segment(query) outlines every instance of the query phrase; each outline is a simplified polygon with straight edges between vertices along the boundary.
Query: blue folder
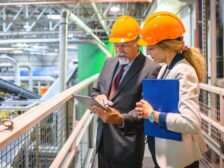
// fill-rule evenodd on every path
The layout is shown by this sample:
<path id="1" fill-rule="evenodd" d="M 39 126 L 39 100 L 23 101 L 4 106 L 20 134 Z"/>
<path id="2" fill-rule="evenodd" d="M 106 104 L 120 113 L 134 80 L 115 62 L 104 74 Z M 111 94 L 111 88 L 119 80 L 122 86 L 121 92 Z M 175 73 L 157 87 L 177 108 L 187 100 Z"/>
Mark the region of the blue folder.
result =
<path id="1" fill-rule="evenodd" d="M 166 79 L 147 79 L 143 80 L 143 98 L 149 102 L 156 111 L 165 112 L 179 113 L 178 109 L 179 93 L 179 82 L 178 80 Z M 145 135 L 154 136 L 152 137 L 157 137 L 174 140 L 181 141 L 182 139 L 181 133 L 174 132 L 160 127 L 157 123 L 151 123 L 147 120 L 145 120 L 144 123 L 144 131 Z"/>

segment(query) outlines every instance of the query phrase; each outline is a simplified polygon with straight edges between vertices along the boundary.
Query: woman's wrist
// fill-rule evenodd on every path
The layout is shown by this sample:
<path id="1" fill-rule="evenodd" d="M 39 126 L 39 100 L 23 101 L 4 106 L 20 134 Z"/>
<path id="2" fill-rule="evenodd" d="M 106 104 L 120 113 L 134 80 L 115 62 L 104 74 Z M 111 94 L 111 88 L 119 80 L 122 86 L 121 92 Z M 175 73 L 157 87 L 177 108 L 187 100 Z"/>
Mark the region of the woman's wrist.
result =
<path id="1" fill-rule="evenodd" d="M 156 111 L 154 111 L 154 116 L 155 122 L 157 122 L 158 124 L 160 112 Z"/>
<path id="2" fill-rule="evenodd" d="M 148 111 L 145 117 L 145 119 L 148 119 L 150 116 L 153 110 L 149 110 L 151 111 Z"/>

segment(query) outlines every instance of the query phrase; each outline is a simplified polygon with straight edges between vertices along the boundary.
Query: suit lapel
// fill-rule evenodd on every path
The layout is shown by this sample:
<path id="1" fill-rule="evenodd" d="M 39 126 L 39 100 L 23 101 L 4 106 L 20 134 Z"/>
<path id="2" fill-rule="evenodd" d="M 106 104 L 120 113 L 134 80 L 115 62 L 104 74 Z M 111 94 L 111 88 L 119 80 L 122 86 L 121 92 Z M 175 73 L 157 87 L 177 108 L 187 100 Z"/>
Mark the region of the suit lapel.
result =
<path id="1" fill-rule="evenodd" d="M 141 54 L 139 54 L 136 59 L 135 59 L 133 63 L 126 74 L 121 82 L 118 87 L 113 97 L 112 98 L 112 99 L 118 95 L 122 89 L 128 82 L 130 80 L 140 71 L 145 60 L 145 57 Z"/>
<path id="2" fill-rule="evenodd" d="M 116 71 L 118 64 L 118 59 L 112 59 L 114 60 L 109 63 L 110 64 L 109 69 L 107 75 L 107 80 L 110 81 L 111 81 L 109 85 L 106 86 L 106 91 L 108 96 L 109 94 L 109 90 L 110 92 L 111 85 L 113 81 L 114 74 Z"/>

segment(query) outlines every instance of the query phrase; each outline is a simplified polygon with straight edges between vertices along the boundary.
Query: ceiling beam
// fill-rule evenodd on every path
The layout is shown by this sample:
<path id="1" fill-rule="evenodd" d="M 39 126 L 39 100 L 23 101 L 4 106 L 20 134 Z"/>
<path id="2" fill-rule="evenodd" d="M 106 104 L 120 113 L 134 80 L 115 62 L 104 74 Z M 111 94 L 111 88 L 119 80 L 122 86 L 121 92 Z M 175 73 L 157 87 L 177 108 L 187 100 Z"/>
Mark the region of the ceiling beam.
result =
<path id="1" fill-rule="evenodd" d="M 55 4 L 78 4 L 76 3 L 86 4 L 84 3 L 88 4 L 92 2 L 92 0 L 63 0 L 65 1 L 57 0 L 52 1 L 48 0 L 42 1 L 39 0 L 35 1 L 27 0 L 26 2 L 22 2 L 18 0 L 13 2 L 8 2 L 8 0 L 4 0 L 4 2 L 2 2 L 1 1 L 0 6 L 7 6 L 24 5 L 38 5 Z M 117 3 L 121 3 L 134 2 L 132 3 L 141 2 L 151 2 L 154 0 L 96 0 L 93 2 L 98 3 L 109 3 L 113 2 Z"/>
<path id="2" fill-rule="evenodd" d="M 95 3 L 96 2 L 93 2 L 91 3 L 92 7 L 97 15 L 98 18 L 100 23 L 105 31 L 107 35 L 109 35 L 109 31 L 107 27 L 104 19 L 103 18 L 101 13 L 98 9 Z"/>

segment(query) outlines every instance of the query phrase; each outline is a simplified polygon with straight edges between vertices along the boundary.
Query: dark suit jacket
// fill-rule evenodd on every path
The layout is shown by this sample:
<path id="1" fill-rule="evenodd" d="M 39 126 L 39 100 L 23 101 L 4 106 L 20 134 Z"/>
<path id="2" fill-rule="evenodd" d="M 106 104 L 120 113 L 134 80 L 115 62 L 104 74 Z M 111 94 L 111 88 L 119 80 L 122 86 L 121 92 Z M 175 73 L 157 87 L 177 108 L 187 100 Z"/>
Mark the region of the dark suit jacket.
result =
<path id="1" fill-rule="evenodd" d="M 146 78 L 156 78 L 160 67 L 144 56 L 140 53 L 134 61 L 130 68 L 121 82 L 111 100 L 114 104 L 113 107 L 123 114 L 125 121 L 124 127 L 121 128 L 120 126 L 111 124 L 104 124 L 100 118 L 98 119 L 97 138 L 96 146 L 98 151 L 100 145 L 103 145 L 104 154 L 110 161 L 118 163 L 122 163 L 126 162 L 131 163 L 142 162 L 143 158 L 144 150 L 144 128 L 143 120 L 139 120 L 134 110 L 136 104 L 142 97 L 142 80 Z M 109 95 L 110 88 L 114 74 L 118 65 L 118 58 L 113 57 L 107 59 L 105 63 L 102 71 L 99 77 L 97 82 L 97 86 L 93 88 L 92 96 L 96 96 L 102 94 Z"/>

